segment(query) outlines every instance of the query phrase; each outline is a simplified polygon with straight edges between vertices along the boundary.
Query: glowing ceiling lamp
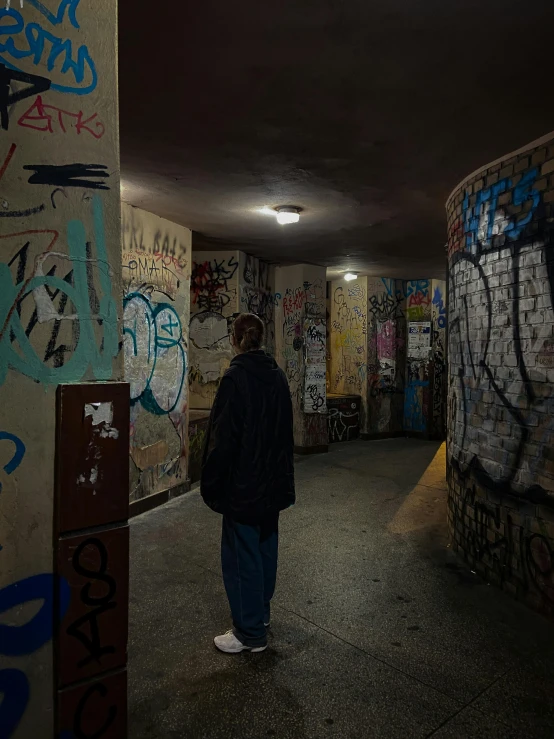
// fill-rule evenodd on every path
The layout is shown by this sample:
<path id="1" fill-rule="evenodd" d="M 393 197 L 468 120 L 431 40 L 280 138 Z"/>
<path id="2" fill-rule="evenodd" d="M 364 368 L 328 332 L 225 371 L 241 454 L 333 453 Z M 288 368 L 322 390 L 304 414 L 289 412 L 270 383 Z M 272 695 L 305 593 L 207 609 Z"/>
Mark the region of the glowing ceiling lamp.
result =
<path id="1" fill-rule="evenodd" d="M 344 277 L 345 281 L 349 282 L 357 279 L 358 275 L 354 273 L 349 272 L 344 275 Z"/>
<path id="2" fill-rule="evenodd" d="M 300 208 L 294 207 L 284 206 L 275 208 L 276 212 L 276 217 L 279 224 L 283 225 L 293 223 L 298 223 L 300 216 Z"/>

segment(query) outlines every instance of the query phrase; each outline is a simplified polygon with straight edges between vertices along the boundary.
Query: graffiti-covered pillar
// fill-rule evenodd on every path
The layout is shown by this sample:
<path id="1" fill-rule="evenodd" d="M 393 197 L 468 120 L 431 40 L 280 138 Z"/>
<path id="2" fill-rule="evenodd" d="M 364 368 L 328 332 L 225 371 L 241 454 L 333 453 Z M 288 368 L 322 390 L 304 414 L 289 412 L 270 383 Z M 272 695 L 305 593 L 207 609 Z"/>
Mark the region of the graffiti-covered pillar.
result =
<path id="1" fill-rule="evenodd" d="M 358 277 L 355 281 L 347 282 L 342 279 L 331 282 L 329 286 L 329 323 L 328 327 L 330 356 L 328 386 L 330 393 L 344 395 L 360 395 L 360 410 L 357 425 L 364 432 L 368 412 L 367 403 L 368 390 L 367 381 L 367 277 Z"/>
<path id="2" fill-rule="evenodd" d="M 368 314 L 367 339 L 368 348 L 367 383 L 367 414 L 362 436 L 367 439 L 402 435 L 402 420 L 405 378 L 406 321 L 405 316 L 405 283 L 391 278 L 368 278 L 367 310 Z"/>
<path id="3" fill-rule="evenodd" d="M 125 378 L 130 384 L 130 442 L 129 459 L 131 511 L 133 515 L 179 494 L 187 491 L 188 391 L 188 339 L 190 306 L 191 230 L 126 203 L 122 203 L 123 327 L 123 341 Z"/>
<path id="4" fill-rule="evenodd" d="M 444 440 L 445 390 L 444 376 L 445 368 L 446 301 L 444 280 L 417 279 L 404 282 L 405 302 L 404 307 L 406 319 L 406 343 L 405 347 L 406 365 L 404 399 L 403 428 L 408 434 L 423 437 Z"/>
<path id="5" fill-rule="evenodd" d="M 275 267 L 246 253 L 239 252 L 239 268 L 238 275 L 240 312 L 247 313 L 253 313 L 262 319 L 265 331 L 264 348 L 269 354 L 274 355 L 275 351 L 275 323 L 274 319 L 275 307 L 274 293 L 275 273 Z"/>
<path id="6" fill-rule="evenodd" d="M 237 250 L 231 251 L 198 251 L 193 254 L 190 294 L 190 408 L 209 410 L 213 404 L 219 383 L 233 356 L 229 333 L 233 319 L 240 312 L 253 312 L 263 320 L 265 328 L 265 350 L 274 355 L 275 343 L 274 304 L 274 267 L 258 259 Z"/>
<path id="7" fill-rule="evenodd" d="M 233 315 L 240 312 L 239 267 L 239 251 L 208 252 L 193 252 L 190 300 L 190 336 L 189 359 L 190 407 L 194 409 L 210 409 L 213 404 L 219 383 L 232 358 L 232 349 L 229 339 L 229 329 L 233 319 Z"/>
<path id="8" fill-rule="evenodd" d="M 300 264 L 288 267 L 276 267 L 275 272 L 275 337 L 276 359 L 287 375 L 293 401 L 295 445 L 299 453 L 327 452 L 328 438 L 326 408 L 326 268 Z"/>
<path id="9" fill-rule="evenodd" d="M 123 423 L 128 409 L 124 385 L 117 385 L 120 395 L 111 399 L 111 380 L 122 380 L 118 319 L 121 314 L 121 253 L 116 36 L 117 6 L 116 0 L 45 0 L 1 3 L 0 94 L 0 466 L 0 732 L 3 737 L 51 739 L 59 728 L 92 735 L 89 698 L 95 699 L 97 729 L 109 718 L 111 705 L 124 706 L 124 679 L 114 673 L 102 687 L 90 676 L 124 663 L 125 640 L 111 641 L 126 633 L 126 526 L 113 530 L 109 541 L 98 532 L 94 545 L 64 533 L 89 524 L 81 515 L 91 500 L 102 500 L 109 482 L 113 499 L 119 494 L 121 479 L 106 480 L 103 453 L 113 461 L 128 435 Z M 86 381 L 108 389 L 81 396 L 82 406 L 63 402 L 61 389 L 57 397 L 61 421 L 56 451 L 56 388 Z M 54 670 L 53 640 L 59 616 L 63 621 L 57 664 Z M 69 445 L 82 441 L 83 466 L 76 469 Z M 125 519 L 125 509 L 107 509 L 96 520 Z M 107 634 L 103 615 L 89 616 L 96 606 L 113 614 Z M 75 496 L 72 520 L 65 505 L 69 488 Z M 94 440 L 93 456 L 86 461 L 85 434 Z M 123 736 L 122 711 L 109 730 Z M 99 600 L 95 606 L 79 600 L 79 591 Z M 64 448 L 68 464 L 59 466 L 55 482 L 55 458 L 63 459 Z M 65 434 L 68 425 L 74 423 L 84 434 Z M 119 554 L 117 573 L 110 558 L 115 547 Z M 97 574 L 110 586 L 97 591 Z M 107 646 L 117 650 L 117 658 L 102 651 Z M 94 638 L 86 650 L 86 634 Z M 71 661 L 84 660 L 82 670 Z M 66 691 L 77 680 L 79 688 Z"/>
<path id="10" fill-rule="evenodd" d="M 454 191 L 447 202 L 449 238 L 449 279 L 448 450 L 449 520 L 454 546 L 481 575 L 550 616 L 554 616 L 554 360 L 554 240 L 554 133 L 469 175 Z"/>

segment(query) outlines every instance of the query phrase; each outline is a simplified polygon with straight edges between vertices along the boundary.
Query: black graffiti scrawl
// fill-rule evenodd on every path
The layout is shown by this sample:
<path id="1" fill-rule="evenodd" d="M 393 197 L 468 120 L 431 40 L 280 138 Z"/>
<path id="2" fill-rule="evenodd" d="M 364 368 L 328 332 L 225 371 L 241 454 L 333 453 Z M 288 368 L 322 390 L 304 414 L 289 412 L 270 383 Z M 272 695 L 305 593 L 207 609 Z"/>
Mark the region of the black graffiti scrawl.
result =
<path id="1" fill-rule="evenodd" d="M 456 243 L 451 253 L 450 280 L 450 366 L 449 393 L 453 403 L 451 455 L 453 464 L 461 471 L 471 471 L 483 485 L 538 501 L 547 497 L 544 474 L 552 475 L 551 442 L 554 438 L 554 396 L 551 392 L 550 375 L 554 366 L 554 354 L 549 353 L 554 317 L 554 256 L 551 224 L 547 219 L 541 193 L 533 187 L 540 174 L 536 166 L 524 173 L 516 185 L 510 186 L 509 177 L 464 199 L 463 217 L 465 240 Z M 499 206 L 500 192 L 506 195 L 504 209 Z M 524 215 L 519 215 L 522 205 L 527 206 Z"/>
<path id="2" fill-rule="evenodd" d="M 59 187 L 70 187 L 109 190 L 109 186 L 103 181 L 109 176 L 106 165 L 74 163 L 62 165 L 25 165 L 23 169 L 35 172 L 28 179 L 29 184 L 48 185 Z"/>
<path id="3" fill-rule="evenodd" d="M 551 142 L 534 147 L 488 168 L 468 179 L 447 203 L 449 233 L 448 440 L 449 515 L 454 544 L 475 569 L 492 582 L 509 585 L 510 592 L 527 599 L 531 605 L 554 615 L 554 368 L 554 209 L 553 150 Z M 440 312 L 440 300 L 434 306 Z"/>
<path id="4" fill-rule="evenodd" d="M 31 96 L 42 93 L 50 89 L 51 83 L 49 79 L 42 77 L 7 68 L 5 65 L 0 63 L 0 125 L 2 129 L 7 131 L 9 127 L 9 108 L 16 103 Z M 14 81 L 25 85 L 16 90 L 11 88 Z"/>

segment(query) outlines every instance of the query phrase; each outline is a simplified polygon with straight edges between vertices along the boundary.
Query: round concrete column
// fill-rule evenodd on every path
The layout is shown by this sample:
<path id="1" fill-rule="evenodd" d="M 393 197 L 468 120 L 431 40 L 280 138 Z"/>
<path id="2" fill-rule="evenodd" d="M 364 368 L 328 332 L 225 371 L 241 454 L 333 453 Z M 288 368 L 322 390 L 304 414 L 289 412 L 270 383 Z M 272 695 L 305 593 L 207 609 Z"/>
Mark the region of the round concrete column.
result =
<path id="1" fill-rule="evenodd" d="M 480 575 L 550 616 L 554 615 L 554 231 L 554 133 L 473 173 L 455 189 L 447 202 L 449 267 L 448 477 L 449 485 L 449 522 L 454 547 Z"/>

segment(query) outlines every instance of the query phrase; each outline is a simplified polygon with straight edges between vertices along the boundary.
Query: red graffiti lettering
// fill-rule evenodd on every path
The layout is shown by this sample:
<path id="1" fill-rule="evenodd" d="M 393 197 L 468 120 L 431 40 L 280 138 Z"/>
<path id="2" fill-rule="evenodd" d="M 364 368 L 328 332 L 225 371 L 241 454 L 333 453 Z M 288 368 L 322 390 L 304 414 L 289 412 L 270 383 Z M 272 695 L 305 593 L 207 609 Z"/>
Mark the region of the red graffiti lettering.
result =
<path id="1" fill-rule="evenodd" d="M 84 114 L 81 110 L 76 113 L 68 111 L 49 105 L 45 105 L 40 94 L 31 107 L 18 119 L 18 125 L 44 132 L 54 133 L 58 130 L 67 134 L 67 126 L 74 128 L 79 136 L 84 130 L 97 139 L 101 139 L 105 132 L 105 126 L 97 117 L 97 112 L 87 118 L 83 118 Z"/>

